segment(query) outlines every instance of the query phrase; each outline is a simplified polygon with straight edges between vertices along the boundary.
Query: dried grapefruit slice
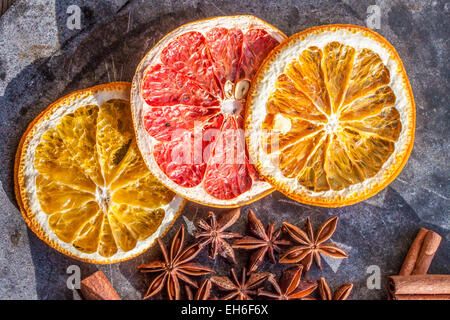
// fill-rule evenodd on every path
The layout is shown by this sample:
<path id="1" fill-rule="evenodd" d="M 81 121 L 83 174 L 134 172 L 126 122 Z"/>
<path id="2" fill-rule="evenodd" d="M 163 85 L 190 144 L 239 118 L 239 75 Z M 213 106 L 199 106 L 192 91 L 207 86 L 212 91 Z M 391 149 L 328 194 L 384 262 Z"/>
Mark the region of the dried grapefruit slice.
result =
<path id="1" fill-rule="evenodd" d="M 55 102 L 33 121 L 22 138 L 16 157 L 15 178 L 17 199 L 26 222 L 37 235 L 56 250 L 75 258 L 92 263 L 112 263 L 132 258 L 149 248 L 157 238 L 163 235 L 180 212 L 185 201 L 165 188 L 148 170 L 137 147 L 133 130 L 129 102 L 130 84 L 118 82 L 94 87 L 73 93 Z"/>
<path id="2" fill-rule="evenodd" d="M 277 189 L 300 202 L 329 207 L 352 204 L 372 196 L 390 183 L 399 173 L 407 161 L 413 145 L 415 122 L 415 105 L 409 82 L 401 61 L 395 50 L 384 38 L 372 31 L 359 26 L 331 25 L 312 28 L 294 35 L 272 51 L 256 75 L 247 100 L 245 125 L 247 146 L 258 172 Z"/>
<path id="3" fill-rule="evenodd" d="M 207 19 L 183 25 L 166 36 L 150 50 L 137 68 L 132 87 L 132 112 L 138 144 L 146 163 L 152 172 L 165 186 L 192 201 L 215 207 L 237 207 L 255 200 L 273 190 L 267 182 L 261 180 L 248 159 L 243 131 L 243 107 L 251 81 L 263 60 L 273 48 L 286 38 L 279 30 L 252 16 L 231 16 Z"/>

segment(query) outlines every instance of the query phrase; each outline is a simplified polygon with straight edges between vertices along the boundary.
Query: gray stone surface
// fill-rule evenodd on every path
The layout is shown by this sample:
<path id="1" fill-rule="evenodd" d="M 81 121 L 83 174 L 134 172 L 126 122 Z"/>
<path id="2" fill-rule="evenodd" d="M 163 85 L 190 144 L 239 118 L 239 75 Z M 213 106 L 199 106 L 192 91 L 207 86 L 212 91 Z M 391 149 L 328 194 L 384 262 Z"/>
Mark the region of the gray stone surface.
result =
<path id="1" fill-rule="evenodd" d="M 241 233 L 245 231 L 247 209 L 252 208 L 264 223 L 287 221 L 301 226 L 309 215 L 316 226 L 332 214 L 340 217 L 338 229 L 332 240 L 349 250 L 349 258 L 341 261 L 327 259 L 322 271 L 312 267 L 309 277 L 325 276 L 334 288 L 348 280 L 356 283 L 351 299 L 382 299 L 386 297 L 384 282 L 387 275 L 397 273 L 412 240 L 421 226 L 437 231 L 444 239 L 429 273 L 449 273 L 449 200 L 450 196 L 449 171 L 449 56 L 449 4 L 444 1 L 266 1 L 195 1 L 118 1 L 38 0 L 34 1 L 17 1 L 0 19 L 0 187 L 0 299 L 71 299 L 78 296 L 66 287 L 68 265 L 79 265 L 84 277 L 98 269 L 103 270 L 124 299 L 140 299 L 150 280 L 137 272 L 136 265 L 160 256 L 157 247 L 130 261 L 108 266 L 89 265 L 70 259 L 50 248 L 36 237 L 26 226 L 19 213 L 13 191 L 13 159 L 19 140 L 29 122 L 53 101 L 74 90 L 114 80 L 131 80 L 136 66 L 145 53 L 165 34 L 183 23 L 211 16 L 234 14 L 253 14 L 278 27 L 289 36 L 311 26 L 333 23 L 365 24 L 368 6 L 376 3 L 381 9 L 381 25 L 378 31 L 394 45 L 402 58 L 413 89 L 417 108 L 416 141 L 410 159 L 402 173 L 389 187 L 369 200 L 348 207 L 333 209 L 317 208 L 297 203 L 276 192 L 246 207 L 234 230 Z M 208 208 L 189 203 L 164 241 L 171 239 L 178 226 L 206 214 Z M 82 8 L 81 30 L 70 30 L 66 27 L 67 7 L 75 3 Z M 366 288 L 366 268 L 372 265 L 379 265 L 382 275 L 382 286 L 380 290 Z M 202 254 L 200 261 L 213 267 L 221 274 L 226 274 L 230 266 L 219 258 L 215 263 Z M 282 267 L 265 263 L 261 268 L 279 273 Z M 246 256 L 238 251 L 240 265 L 246 264 Z"/>

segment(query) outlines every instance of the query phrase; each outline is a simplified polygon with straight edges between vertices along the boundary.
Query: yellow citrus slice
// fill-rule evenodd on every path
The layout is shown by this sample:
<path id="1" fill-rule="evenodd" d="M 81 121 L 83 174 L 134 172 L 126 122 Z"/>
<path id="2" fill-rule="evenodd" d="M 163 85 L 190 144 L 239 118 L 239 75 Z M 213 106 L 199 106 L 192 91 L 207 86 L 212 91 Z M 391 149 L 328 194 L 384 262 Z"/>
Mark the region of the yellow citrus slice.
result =
<path id="1" fill-rule="evenodd" d="M 129 100 L 130 83 L 116 82 L 75 92 L 53 103 L 31 123 L 21 140 L 16 156 L 15 171 L 15 186 L 17 199 L 25 220 L 31 229 L 50 246 L 69 256 L 92 263 L 112 263 L 132 258 L 149 248 L 157 238 L 163 235 L 182 209 L 184 200 L 160 184 L 147 168 L 137 147 L 132 124 Z"/>
<path id="2" fill-rule="evenodd" d="M 408 159 L 413 145 L 415 122 L 415 110 L 414 99 L 406 73 L 397 52 L 385 39 L 373 31 L 359 26 L 329 25 L 309 29 L 292 36 L 270 53 L 256 75 L 250 89 L 246 107 L 246 139 L 249 153 L 259 173 L 277 189 L 300 202 L 323 206 L 340 206 L 355 203 L 373 195 L 389 184 L 399 173 Z"/>
<path id="3" fill-rule="evenodd" d="M 245 146 L 243 108 L 250 83 L 263 60 L 286 36 L 277 29 L 253 16 L 240 15 L 209 18 L 183 25 L 167 35 L 150 50 L 138 66 L 133 82 L 131 97 L 132 111 L 138 145 L 149 168 L 164 185 L 189 200 L 214 207 L 237 207 L 253 201 L 271 192 L 273 188 L 258 176 L 249 161 Z"/>

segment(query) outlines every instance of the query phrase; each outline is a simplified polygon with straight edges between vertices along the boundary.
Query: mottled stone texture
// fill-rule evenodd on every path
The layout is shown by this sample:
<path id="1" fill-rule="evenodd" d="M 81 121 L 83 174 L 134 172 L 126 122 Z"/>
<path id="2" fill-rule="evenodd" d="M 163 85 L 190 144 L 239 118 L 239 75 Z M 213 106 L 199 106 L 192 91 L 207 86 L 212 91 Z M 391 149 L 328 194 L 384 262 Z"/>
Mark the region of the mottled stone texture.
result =
<path id="1" fill-rule="evenodd" d="M 79 295 L 66 288 L 67 266 L 75 264 L 80 266 L 83 278 L 99 269 L 105 272 L 123 299 L 140 299 L 150 280 L 137 272 L 136 265 L 160 256 L 159 249 L 154 248 L 134 260 L 109 266 L 90 265 L 70 259 L 50 248 L 29 231 L 20 215 L 13 193 L 13 161 L 18 142 L 30 121 L 56 99 L 74 90 L 114 80 L 131 81 L 136 66 L 145 53 L 165 34 L 183 23 L 212 16 L 238 14 L 253 14 L 276 26 L 289 35 L 313 26 L 334 23 L 365 25 L 368 6 L 376 3 L 381 9 L 381 25 L 378 31 L 396 47 L 405 66 L 414 92 L 417 112 L 416 141 L 409 161 L 401 174 L 388 188 L 369 200 L 348 207 L 333 209 L 318 208 L 297 203 L 276 192 L 244 208 L 234 231 L 245 232 L 247 208 L 252 208 L 264 223 L 276 221 L 278 227 L 283 219 L 301 226 L 309 215 L 316 226 L 332 214 L 340 217 L 337 231 L 332 239 L 348 250 L 349 258 L 341 261 L 327 259 L 321 272 L 313 267 L 308 276 L 312 278 L 322 275 L 327 278 L 332 289 L 349 280 L 356 284 L 351 299 L 386 299 L 385 279 L 387 275 L 397 273 L 410 244 L 421 226 L 437 231 L 444 239 L 431 268 L 430 273 L 449 273 L 449 139 L 449 41 L 449 4 L 444 1 L 314 1 L 245 1 L 194 0 L 176 1 L 140 1 L 18 0 L 0 19 L 0 158 L 0 299 L 71 299 Z M 205 215 L 209 208 L 190 203 L 163 241 L 168 242 L 180 225 Z M 66 27 L 67 7 L 71 4 L 80 5 L 82 12 L 81 30 L 70 30 Z M 367 290 L 367 266 L 379 265 L 382 276 L 382 289 Z M 227 274 L 230 266 L 220 258 L 214 263 L 202 253 L 199 260 L 215 268 L 219 274 Z M 267 262 L 261 268 L 279 273 L 284 266 L 274 266 Z M 238 252 L 240 265 L 246 264 L 246 254 Z"/>

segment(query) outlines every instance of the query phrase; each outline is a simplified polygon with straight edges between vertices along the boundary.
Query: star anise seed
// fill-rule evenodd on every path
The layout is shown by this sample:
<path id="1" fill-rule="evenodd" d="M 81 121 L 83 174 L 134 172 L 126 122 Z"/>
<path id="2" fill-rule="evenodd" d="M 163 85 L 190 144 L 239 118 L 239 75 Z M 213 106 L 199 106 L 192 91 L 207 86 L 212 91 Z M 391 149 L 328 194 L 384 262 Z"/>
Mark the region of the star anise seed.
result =
<path id="1" fill-rule="evenodd" d="M 232 263 L 236 265 L 236 258 L 233 249 L 226 240 L 227 239 L 239 238 L 243 236 L 237 233 L 227 232 L 225 230 L 235 223 L 238 219 L 240 215 L 240 209 L 238 208 L 230 211 L 221 215 L 218 222 L 215 214 L 212 212 L 208 212 L 208 222 L 203 219 L 199 219 L 196 224 L 198 229 L 195 233 L 195 236 L 199 241 L 201 247 L 208 247 L 207 254 L 211 259 L 215 259 L 218 253 Z"/>
<path id="2" fill-rule="evenodd" d="M 274 276 L 269 277 L 268 281 L 271 283 L 276 292 L 274 293 L 265 291 L 261 289 L 258 290 L 258 295 L 261 296 L 273 299 L 282 300 L 288 300 L 301 299 L 309 296 L 317 287 L 317 281 L 311 280 L 302 280 L 301 277 L 303 269 L 302 264 L 297 266 L 293 266 L 284 270 L 280 278 L 279 282 L 277 282 Z"/>
<path id="3" fill-rule="evenodd" d="M 256 295 L 257 293 L 256 289 L 261 286 L 264 282 L 271 274 L 266 272 L 262 273 L 251 273 L 247 279 L 245 267 L 242 271 L 241 281 L 239 281 L 236 275 L 234 268 L 231 268 L 231 277 L 218 276 L 214 276 L 210 278 L 211 282 L 219 288 L 219 290 L 231 292 L 221 299 L 225 300 L 229 300 L 233 299 L 238 300 L 252 300 L 251 295 Z"/>
<path id="4" fill-rule="evenodd" d="M 206 280 L 203 280 L 196 292 L 195 297 L 193 294 L 191 288 L 187 285 L 185 285 L 185 289 L 187 298 L 187 300 L 216 300 L 216 297 L 210 295 L 211 293 L 212 282 L 208 279 L 204 279 Z"/>
<path id="5" fill-rule="evenodd" d="M 250 208 L 248 215 L 248 225 L 249 231 L 255 236 L 246 236 L 233 242 L 232 247 L 235 248 L 249 250 L 256 250 L 251 256 L 249 261 L 248 272 L 250 273 L 256 271 L 263 261 L 267 253 L 272 263 L 277 263 L 274 255 L 274 251 L 281 252 L 280 245 L 289 245 L 292 243 L 287 240 L 283 240 L 279 239 L 281 232 L 281 228 L 274 232 L 274 223 L 268 224 L 266 231 L 263 225 Z"/>
<path id="6" fill-rule="evenodd" d="M 322 276 L 318 281 L 319 281 L 319 293 L 322 300 L 347 300 L 352 290 L 353 286 L 353 284 L 349 282 L 344 284 L 336 290 L 335 294 L 333 296 L 330 289 L 326 281 Z"/>
<path id="7" fill-rule="evenodd" d="M 201 250 L 200 244 L 196 243 L 187 248 L 183 252 L 184 232 L 184 227 L 181 225 L 172 241 L 169 255 L 167 249 L 163 242 L 158 237 L 158 243 L 161 249 L 165 261 L 154 261 L 147 264 L 141 264 L 138 268 L 142 272 L 158 272 L 159 274 L 152 281 L 144 298 L 145 299 L 149 298 L 157 294 L 166 286 L 169 299 L 180 300 L 180 288 L 179 279 L 196 288 L 197 288 L 197 283 L 187 276 L 198 276 L 216 272 L 214 270 L 195 262 L 191 262 L 199 253 Z"/>
<path id="8" fill-rule="evenodd" d="M 336 258 L 347 258 L 348 255 L 343 250 L 333 243 L 323 243 L 332 236 L 336 229 L 338 218 L 337 216 L 330 218 L 320 226 L 315 237 L 309 217 L 307 219 L 305 226 L 306 232 L 295 226 L 287 222 L 283 222 L 283 228 L 298 245 L 291 248 L 281 254 L 279 262 L 282 263 L 297 263 L 302 262 L 305 266 L 306 272 L 310 269 L 313 259 L 316 263 L 320 270 L 322 267 L 320 254 L 327 255 Z"/>

